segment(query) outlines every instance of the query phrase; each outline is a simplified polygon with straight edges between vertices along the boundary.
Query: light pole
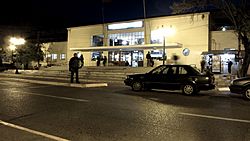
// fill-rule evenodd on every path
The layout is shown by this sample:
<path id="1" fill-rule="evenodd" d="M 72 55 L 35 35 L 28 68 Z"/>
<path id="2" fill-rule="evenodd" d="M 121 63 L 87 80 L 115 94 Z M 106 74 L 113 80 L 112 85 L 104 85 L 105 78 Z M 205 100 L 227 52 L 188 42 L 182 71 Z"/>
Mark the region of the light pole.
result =
<path id="1" fill-rule="evenodd" d="M 163 34 L 163 65 L 165 65 L 166 56 L 165 49 L 166 48 L 165 43 L 165 36 Z"/>
<path id="2" fill-rule="evenodd" d="M 165 52 L 166 48 L 166 42 L 165 44 L 166 40 L 165 38 L 168 37 L 175 35 L 176 32 L 174 28 L 170 25 L 170 27 L 168 28 L 164 28 L 163 24 L 161 29 L 159 29 L 159 33 L 163 38 L 163 55 L 162 53 L 163 61 L 163 65 L 165 65 L 166 55 L 166 50 Z"/>
<path id="3" fill-rule="evenodd" d="M 10 43 L 10 47 L 9 45 L 11 52 L 12 50 L 12 61 L 14 64 L 13 57 L 13 52 L 15 51 L 17 46 L 20 45 L 24 45 L 26 41 L 24 40 L 26 39 L 21 38 L 11 37 L 9 41 Z M 16 55 L 15 68 L 16 68 L 16 72 L 14 73 L 19 74 L 18 69 L 17 62 L 18 64 L 17 57 Z"/>

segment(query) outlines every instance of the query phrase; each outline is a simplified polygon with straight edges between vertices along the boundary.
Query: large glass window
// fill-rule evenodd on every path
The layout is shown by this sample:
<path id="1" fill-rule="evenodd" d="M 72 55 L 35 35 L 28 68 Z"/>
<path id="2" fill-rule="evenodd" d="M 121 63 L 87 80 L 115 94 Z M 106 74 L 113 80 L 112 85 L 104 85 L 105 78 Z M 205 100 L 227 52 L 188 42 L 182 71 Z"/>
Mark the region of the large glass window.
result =
<path id="1" fill-rule="evenodd" d="M 144 32 L 132 32 L 128 33 L 123 33 L 109 34 L 109 45 L 112 46 L 120 46 L 133 45 L 137 45 L 144 44 Z"/>
<path id="2" fill-rule="evenodd" d="M 143 27 L 143 21 L 136 21 L 134 22 L 121 23 L 113 24 L 108 25 L 108 30 L 115 30 L 128 29 L 135 28 L 139 28 Z"/>
<path id="3" fill-rule="evenodd" d="M 162 44 L 163 42 L 163 36 L 161 35 L 160 34 L 158 30 L 154 30 L 152 31 L 151 32 L 151 44 Z"/>
<path id="4" fill-rule="evenodd" d="M 103 46 L 104 35 L 95 35 L 93 36 L 92 37 L 92 46 Z"/>
<path id="5" fill-rule="evenodd" d="M 51 59 L 53 60 L 57 60 L 57 54 L 51 54 Z"/>
<path id="6" fill-rule="evenodd" d="M 98 57 L 102 58 L 102 52 L 92 52 L 91 55 L 91 59 L 92 61 L 96 61 Z"/>
<path id="7" fill-rule="evenodd" d="M 65 60 L 66 56 L 66 54 L 64 53 L 62 54 L 60 54 L 60 58 L 61 60 Z"/>

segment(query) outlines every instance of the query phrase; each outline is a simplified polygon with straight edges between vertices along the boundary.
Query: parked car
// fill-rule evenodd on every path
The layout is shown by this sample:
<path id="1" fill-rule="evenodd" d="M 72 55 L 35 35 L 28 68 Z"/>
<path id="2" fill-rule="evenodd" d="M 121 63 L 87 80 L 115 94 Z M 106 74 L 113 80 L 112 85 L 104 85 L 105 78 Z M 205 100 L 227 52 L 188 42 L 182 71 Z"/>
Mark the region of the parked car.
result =
<path id="1" fill-rule="evenodd" d="M 125 85 L 133 87 L 132 88 L 132 90 L 136 91 L 154 89 L 178 90 L 182 90 L 183 93 L 187 95 L 191 95 L 197 93 L 201 90 L 210 90 L 215 88 L 214 80 L 214 76 L 209 74 L 202 74 L 197 70 L 191 66 L 189 65 L 160 65 L 149 72 L 145 74 L 140 74 L 128 75 L 126 79 L 124 81 Z"/>
<path id="2" fill-rule="evenodd" d="M 231 81 L 231 83 L 229 87 L 231 93 L 242 94 L 243 94 L 243 95 L 246 99 L 250 100 L 250 77 L 242 77 L 244 78 L 233 79 L 235 80 Z"/>

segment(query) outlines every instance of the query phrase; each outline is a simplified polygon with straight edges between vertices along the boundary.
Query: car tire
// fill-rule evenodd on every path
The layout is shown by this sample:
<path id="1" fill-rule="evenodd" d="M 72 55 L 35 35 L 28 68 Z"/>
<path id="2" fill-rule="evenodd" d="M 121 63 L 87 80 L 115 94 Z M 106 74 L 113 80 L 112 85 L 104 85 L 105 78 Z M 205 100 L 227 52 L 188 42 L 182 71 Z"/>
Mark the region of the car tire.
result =
<path id="1" fill-rule="evenodd" d="M 132 85 L 132 90 L 135 91 L 141 91 L 143 88 L 143 84 L 141 82 L 137 81 L 135 81 Z"/>
<path id="2" fill-rule="evenodd" d="M 245 99 L 250 100 L 250 88 L 246 88 L 244 92 L 244 98 L 247 98 Z"/>
<path id="3" fill-rule="evenodd" d="M 192 95 L 196 93 L 196 89 L 194 85 L 192 84 L 186 84 L 182 86 L 182 93 L 186 95 Z"/>

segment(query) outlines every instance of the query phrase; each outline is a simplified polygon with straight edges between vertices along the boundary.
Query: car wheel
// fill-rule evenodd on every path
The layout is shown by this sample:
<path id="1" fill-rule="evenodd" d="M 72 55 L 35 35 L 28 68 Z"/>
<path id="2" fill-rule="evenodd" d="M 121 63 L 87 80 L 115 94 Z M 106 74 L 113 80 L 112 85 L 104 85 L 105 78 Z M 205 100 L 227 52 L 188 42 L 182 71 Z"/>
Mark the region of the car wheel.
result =
<path id="1" fill-rule="evenodd" d="M 132 86 L 132 90 L 137 91 L 141 91 L 143 87 L 142 83 L 137 81 L 135 82 L 134 82 Z"/>
<path id="2" fill-rule="evenodd" d="M 182 93 L 186 95 L 191 95 L 195 93 L 196 91 L 194 85 L 190 84 L 185 84 L 187 85 L 183 85 L 182 89 Z"/>
<path id="3" fill-rule="evenodd" d="M 249 100 L 250 100 L 250 88 L 247 88 L 244 93 L 244 97 Z"/>

